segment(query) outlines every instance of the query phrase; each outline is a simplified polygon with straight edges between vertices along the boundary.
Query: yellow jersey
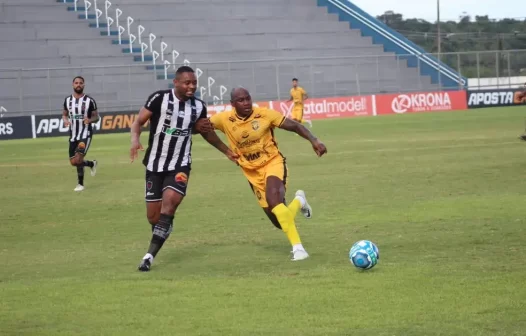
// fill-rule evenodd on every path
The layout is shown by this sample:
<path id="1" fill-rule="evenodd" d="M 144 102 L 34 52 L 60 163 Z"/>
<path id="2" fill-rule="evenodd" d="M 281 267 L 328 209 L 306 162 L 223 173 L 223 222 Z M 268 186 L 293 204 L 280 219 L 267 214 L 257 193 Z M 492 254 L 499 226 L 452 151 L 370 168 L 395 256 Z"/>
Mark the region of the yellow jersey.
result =
<path id="1" fill-rule="evenodd" d="M 210 120 L 214 127 L 222 132 L 227 136 L 230 147 L 233 151 L 240 155 L 239 163 L 242 168 L 249 169 L 259 169 L 274 158 L 282 156 L 278 149 L 274 134 L 274 128 L 281 126 L 286 119 L 281 113 L 267 108 L 259 107 L 254 107 L 251 115 L 245 118 L 238 116 L 235 109 L 213 115 Z"/>
<path id="2" fill-rule="evenodd" d="M 303 105 L 304 96 L 306 95 L 306 91 L 301 87 L 297 86 L 296 88 L 292 88 L 290 91 L 290 95 L 295 105 Z"/>

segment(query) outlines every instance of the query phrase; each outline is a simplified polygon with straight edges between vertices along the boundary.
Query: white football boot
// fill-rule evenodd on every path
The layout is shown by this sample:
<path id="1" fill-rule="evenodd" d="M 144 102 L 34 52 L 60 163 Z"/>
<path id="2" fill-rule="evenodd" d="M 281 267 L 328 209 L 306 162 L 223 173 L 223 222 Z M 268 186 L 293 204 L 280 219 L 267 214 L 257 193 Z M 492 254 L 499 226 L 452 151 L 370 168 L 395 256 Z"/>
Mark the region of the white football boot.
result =
<path id="1" fill-rule="evenodd" d="M 90 168 L 91 172 L 91 176 L 93 177 L 96 176 L 97 170 L 97 160 L 93 160 L 93 166 L 94 167 Z"/>
<path id="2" fill-rule="evenodd" d="M 74 191 L 76 192 L 80 192 L 84 190 L 85 189 L 84 186 L 83 186 L 79 184 L 75 187 Z"/>
<path id="3" fill-rule="evenodd" d="M 305 218 L 310 219 L 312 218 L 312 208 L 309 204 L 306 198 L 305 192 L 303 190 L 299 190 L 295 193 L 295 197 L 299 199 L 301 203 L 302 207 L 301 207 L 300 211 Z"/>
<path id="4" fill-rule="evenodd" d="M 309 255 L 306 250 L 302 247 L 303 248 L 296 249 L 292 251 L 292 255 L 293 255 L 291 260 L 294 261 L 300 261 L 309 258 Z"/>

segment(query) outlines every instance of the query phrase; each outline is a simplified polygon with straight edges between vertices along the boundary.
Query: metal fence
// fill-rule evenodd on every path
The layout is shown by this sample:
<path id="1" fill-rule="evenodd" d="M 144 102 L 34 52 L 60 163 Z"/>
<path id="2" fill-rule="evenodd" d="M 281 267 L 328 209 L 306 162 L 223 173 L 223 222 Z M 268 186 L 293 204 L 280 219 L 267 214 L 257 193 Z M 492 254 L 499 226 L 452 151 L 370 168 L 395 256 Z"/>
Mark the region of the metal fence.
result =
<path id="1" fill-rule="evenodd" d="M 432 84 L 428 77 L 419 75 L 420 63 L 418 57 L 411 55 L 403 56 L 385 53 L 381 55 L 337 57 L 253 60 L 249 61 L 194 63 L 189 65 L 199 70 L 199 95 L 210 104 L 228 102 L 228 88 L 236 86 L 244 86 L 250 90 L 255 100 L 287 99 L 291 79 L 296 76 L 311 97 L 355 95 L 442 89 L 440 75 L 438 81 Z M 86 93 L 91 95 L 98 101 L 100 111 L 130 110 L 139 109 L 150 93 L 156 90 L 169 88 L 172 84 L 174 69 L 181 64 L 167 66 L 156 64 L 139 63 L 124 65 L 76 66 L 60 68 L 33 68 L 29 62 L 26 69 L 0 69 L 0 113 L 13 115 L 32 113 L 61 114 L 63 98 L 72 93 L 71 82 L 73 77 L 80 75 L 86 78 Z M 453 53 L 433 55 L 463 76 L 470 79 L 468 85 L 478 88 L 491 87 L 512 87 L 519 84 L 517 77 L 526 75 L 526 50 Z M 407 61 L 412 58 L 416 60 L 416 69 L 408 70 Z M 488 81 L 487 78 L 501 78 L 497 81 Z"/>

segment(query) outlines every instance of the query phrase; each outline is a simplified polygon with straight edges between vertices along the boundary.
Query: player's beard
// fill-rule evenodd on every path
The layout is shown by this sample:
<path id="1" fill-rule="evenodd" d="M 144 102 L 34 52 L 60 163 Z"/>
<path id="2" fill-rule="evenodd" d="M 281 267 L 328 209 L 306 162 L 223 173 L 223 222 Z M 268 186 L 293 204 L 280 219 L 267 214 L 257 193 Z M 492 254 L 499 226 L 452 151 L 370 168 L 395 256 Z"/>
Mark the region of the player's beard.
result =
<path id="1" fill-rule="evenodd" d="M 84 93 L 83 92 L 83 88 L 77 87 L 79 88 L 74 88 L 75 93 L 80 94 Z"/>

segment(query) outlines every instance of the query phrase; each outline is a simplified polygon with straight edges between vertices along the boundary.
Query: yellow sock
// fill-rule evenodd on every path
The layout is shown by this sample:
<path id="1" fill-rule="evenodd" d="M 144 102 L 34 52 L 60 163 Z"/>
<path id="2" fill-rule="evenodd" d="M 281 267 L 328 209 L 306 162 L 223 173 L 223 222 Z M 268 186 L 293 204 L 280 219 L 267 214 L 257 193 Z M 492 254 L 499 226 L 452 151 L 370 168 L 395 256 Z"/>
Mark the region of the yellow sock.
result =
<path id="1" fill-rule="evenodd" d="M 295 198 L 288 206 L 288 208 L 291 212 L 293 216 L 294 218 L 301 207 L 301 202 L 297 199 Z"/>
<path id="2" fill-rule="evenodd" d="M 286 234 L 288 239 L 292 246 L 302 243 L 300 239 L 299 234 L 295 225 L 294 218 L 293 214 L 289 208 L 282 203 L 275 207 L 272 211 L 277 218 L 283 230 Z"/>

